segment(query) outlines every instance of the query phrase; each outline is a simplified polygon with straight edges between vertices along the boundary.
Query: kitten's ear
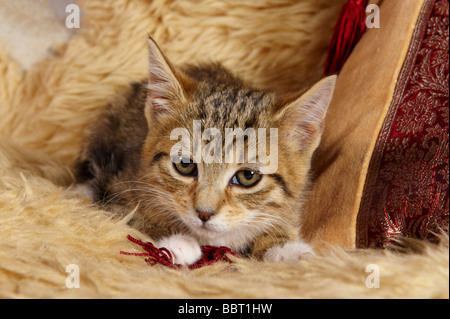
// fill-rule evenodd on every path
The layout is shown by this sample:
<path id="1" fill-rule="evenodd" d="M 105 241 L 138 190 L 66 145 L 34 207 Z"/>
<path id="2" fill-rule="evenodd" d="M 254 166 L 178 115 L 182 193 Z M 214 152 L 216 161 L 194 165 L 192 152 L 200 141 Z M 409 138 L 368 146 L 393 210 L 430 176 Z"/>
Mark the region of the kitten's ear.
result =
<path id="1" fill-rule="evenodd" d="M 307 149 L 314 150 L 319 144 L 321 137 L 323 125 L 327 111 L 333 95 L 337 76 L 333 75 L 325 78 L 321 80 L 295 101 L 284 107 L 279 114 L 282 122 L 280 127 L 281 135 L 291 137 L 297 143 L 298 150 L 303 151 Z"/>
<path id="2" fill-rule="evenodd" d="M 173 67 L 161 51 L 156 43 L 152 38 L 148 37 L 149 63 L 149 71 L 148 92 L 145 113 L 148 121 L 154 120 L 163 114 L 171 113 L 173 107 L 185 101 L 185 93 L 181 84 L 178 78 L 180 77 L 180 71 Z"/>

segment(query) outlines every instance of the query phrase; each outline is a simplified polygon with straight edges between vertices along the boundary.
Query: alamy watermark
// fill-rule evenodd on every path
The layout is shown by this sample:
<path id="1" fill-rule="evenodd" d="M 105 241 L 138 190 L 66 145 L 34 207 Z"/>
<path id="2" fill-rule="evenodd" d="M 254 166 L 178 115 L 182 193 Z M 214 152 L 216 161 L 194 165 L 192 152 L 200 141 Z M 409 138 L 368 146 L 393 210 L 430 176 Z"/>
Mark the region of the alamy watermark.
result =
<path id="1" fill-rule="evenodd" d="M 80 288 L 80 270 L 78 265 L 74 264 L 69 264 L 66 268 L 66 273 L 70 273 L 69 274 L 66 278 L 66 287 L 70 289 L 75 288 Z"/>
<path id="2" fill-rule="evenodd" d="M 66 27 L 70 29 L 75 28 L 80 28 L 80 9 L 78 5 L 74 4 L 68 4 L 65 9 L 65 12 L 68 13 L 65 22 Z"/>
<path id="3" fill-rule="evenodd" d="M 370 29 L 373 28 L 380 28 L 380 10 L 378 5 L 374 4 L 369 4 L 366 8 L 366 13 L 368 13 L 368 14 L 365 21 L 366 27 Z"/>
<path id="4" fill-rule="evenodd" d="M 65 12 L 68 14 L 65 21 L 66 27 L 70 29 L 75 28 L 80 28 L 80 7 L 76 4 L 68 4 L 65 9 Z M 380 28 L 380 9 L 378 5 L 374 4 L 370 4 L 366 6 L 366 13 L 368 13 L 365 22 L 367 28 Z"/>
<path id="5" fill-rule="evenodd" d="M 366 277 L 365 284 L 368 289 L 369 288 L 380 288 L 380 270 L 378 265 L 374 264 L 370 264 L 366 266 L 366 268 L 365 272 L 370 274 Z"/>
<path id="6" fill-rule="evenodd" d="M 179 141 L 171 147 L 170 155 L 174 163 L 179 163 L 185 159 L 197 164 L 202 162 L 207 164 L 216 163 L 257 163 L 260 167 L 260 173 L 265 174 L 272 174 L 276 172 L 278 167 L 278 128 L 270 128 L 268 132 L 266 128 L 259 128 L 256 130 L 252 128 L 225 128 L 225 137 L 223 138 L 221 131 L 216 128 L 207 128 L 202 131 L 201 120 L 193 120 L 193 135 L 185 128 L 177 128 L 173 130 L 170 135 L 170 139 Z M 266 139 L 269 132 L 269 140 Z"/>

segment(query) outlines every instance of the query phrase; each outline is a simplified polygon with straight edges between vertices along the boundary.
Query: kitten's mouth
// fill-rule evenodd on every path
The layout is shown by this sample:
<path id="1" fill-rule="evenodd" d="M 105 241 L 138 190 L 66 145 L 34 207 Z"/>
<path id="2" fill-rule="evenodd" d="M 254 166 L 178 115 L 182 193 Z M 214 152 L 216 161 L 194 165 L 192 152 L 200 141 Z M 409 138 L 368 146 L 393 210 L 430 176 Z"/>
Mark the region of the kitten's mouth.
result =
<path id="1" fill-rule="evenodd" d="M 225 224 L 221 221 L 216 218 L 219 216 L 214 216 L 207 221 L 203 221 L 198 218 L 196 214 L 192 213 L 192 214 L 183 215 L 182 219 L 185 225 L 194 233 L 202 237 L 211 239 L 216 237 L 225 235 L 228 232 L 232 230 L 229 225 Z"/>
<path id="2" fill-rule="evenodd" d="M 200 221 L 199 219 L 194 219 L 196 220 L 191 220 L 188 224 L 191 229 L 195 232 L 200 235 L 206 236 L 210 236 L 219 233 L 223 233 L 225 232 L 229 229 L 223 225 L 219 223 L 217 223 L 212 220 L 205 222 Z"/>
<path id="3" fill-rule="evenodd" d="M 202 222 L 202 223 L 199 228 L 205 231 L 214 232 L 221 232 L 225 231 L 224 227 L 222 227 L 219 225 L 214 223 L 208 222 Z"/>

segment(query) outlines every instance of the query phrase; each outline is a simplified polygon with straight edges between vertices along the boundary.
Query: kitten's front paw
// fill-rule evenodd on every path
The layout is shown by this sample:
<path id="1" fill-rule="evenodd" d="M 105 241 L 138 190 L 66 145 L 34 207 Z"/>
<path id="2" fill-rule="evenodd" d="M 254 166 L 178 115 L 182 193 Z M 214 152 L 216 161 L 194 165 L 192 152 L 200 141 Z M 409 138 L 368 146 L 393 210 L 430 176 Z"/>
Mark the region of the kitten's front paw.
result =
<path id="1" fill-rule="evenodd" d="M 164 238 L 157 242 L 157 247 L 160 248 L 164 247 L 170 251 L 174 259 L 174 263 L 177 264 L 184 265 L 184 266 L 193 264 L 199 260 L 202 255 L 201 248 L 198 242 L 193 238 L 189 236 L 180 234 L 176 234 L 166 238 Z"/>
<path id="2" fill-rule="evenodd" d="M 82 184 L 75 184 L 71 189 L 80 197 L 86 197 L 91 201 L 89 202 L 94 202 L 95 200 L 95 193 L 93 189 L 86 183 Z"/>
<path id="3" fill-rule="evenodd" d="M 264 260 L 270 262 L 292 262 L 297 261 L 301 259 L 307 258 L 315 255 L 313 248 L 308 244 L 304 242 L 300 241 L 291 241 L 293 242 L 288 242 L 283 245 L 277 245 L 268 249 L 264 256 Z"/>

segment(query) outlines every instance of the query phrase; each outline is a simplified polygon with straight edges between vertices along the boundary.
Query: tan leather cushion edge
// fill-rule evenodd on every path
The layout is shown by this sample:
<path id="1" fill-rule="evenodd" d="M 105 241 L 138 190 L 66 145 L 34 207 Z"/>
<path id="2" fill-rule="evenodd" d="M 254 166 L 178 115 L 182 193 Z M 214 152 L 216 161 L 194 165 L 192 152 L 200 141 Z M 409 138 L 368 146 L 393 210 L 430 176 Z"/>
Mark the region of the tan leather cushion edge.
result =
<path id="1" fill-rule="evenodd" d="M 356 219 L 367 170 L 375 142 L 390 104 L 397 80 L 424 0 L 411 0 L 405 1 L 385 0 L 380 9 L 381 28 L 377 29 L 369 29 L 355 48 L 339 76 L 334 97 L 327 116 L 321 144 L 316 152 L 313 164 L 315 179 L 307 206 L 302 218 L 302 235 L 311 241 L 318 248 L 324 247 L 325 242 L 341 245 L 350 248 L 355 248 L 355 237 Z"/>

